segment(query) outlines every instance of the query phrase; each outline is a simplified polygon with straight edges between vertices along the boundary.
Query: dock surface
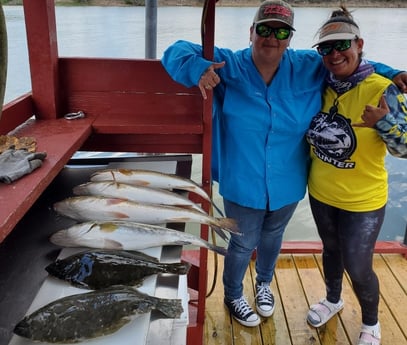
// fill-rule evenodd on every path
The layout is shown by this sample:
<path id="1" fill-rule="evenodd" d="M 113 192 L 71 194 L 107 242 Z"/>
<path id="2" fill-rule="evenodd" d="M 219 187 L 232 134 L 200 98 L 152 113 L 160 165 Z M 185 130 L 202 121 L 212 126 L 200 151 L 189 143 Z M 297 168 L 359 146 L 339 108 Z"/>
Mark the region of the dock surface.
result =
<path id="1" fill-rule="evenodd" d="M 209 345 L 308 345 L 352 345 L 357 343 L 361 324 L 361 314 L 359 305 L 351 287 L 349 279 L 345 273 L 342 297 L 345 303 L 344 309 L 324 326 L 314 329 L 307 324 L 306 317 L 309 305 L 315 303 L 326 295 L 322 273 L 322 265 L 321 254 L 281 254 L 276 267 L 275 274 L 271 287 L 275 298 L 276 307 L 273 316 L 267 319 L 263 318 L 259 326 L 252 328 L 242 326 L 230 316 L 223 303 L 223 286 L 222 281 L 223 257 L 217 256 L 217 262 L 216 286 L 206 301 L 206 310 L 204 338 L 204 344 Z M 407 345 L 407 261 L 401 254 L 374 254 L 374 269 L 379 278 L 381 291 L 379 309 L 379 318 L 382 330 L 382 345 Z M 244 287 L 244 292 L 250 304 L 254 307 L 254 294 L 255 275 L 254 262 L 252 260 L 245 276 Z M 213 252 L 208 257 L 208 292 L 213 280 L 215 268 Z"/>

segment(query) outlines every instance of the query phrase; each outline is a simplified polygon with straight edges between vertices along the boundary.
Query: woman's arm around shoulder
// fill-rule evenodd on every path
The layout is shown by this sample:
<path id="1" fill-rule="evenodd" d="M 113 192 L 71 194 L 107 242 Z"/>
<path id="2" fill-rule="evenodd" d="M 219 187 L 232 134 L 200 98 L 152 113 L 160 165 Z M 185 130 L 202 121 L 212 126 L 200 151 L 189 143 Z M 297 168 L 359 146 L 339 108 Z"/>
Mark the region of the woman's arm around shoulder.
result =
<path id="1" fill-rule="evenodd" d="M 407 158 L 407 102 L 405 97 L 393 83 L 386 90 L 380 101 L 380 103 L 378 107 L 367 105 L 362 116 L 363 123 L 354 124 L 355 127 L 368 127 L 375 128 L 380 136 L 386 144 L 387 147 L 390 154 L 400 158 Z"/>
<path id="2" fill-rule="evenodd" d="M 381 75 L 391 80 L 397 85 L 401 92 L 407 93 L 407 72 L 396 69 L 382 63 L 370 61 L 368 62 L 371 63 L 374 68 L 376 73 Z"/>

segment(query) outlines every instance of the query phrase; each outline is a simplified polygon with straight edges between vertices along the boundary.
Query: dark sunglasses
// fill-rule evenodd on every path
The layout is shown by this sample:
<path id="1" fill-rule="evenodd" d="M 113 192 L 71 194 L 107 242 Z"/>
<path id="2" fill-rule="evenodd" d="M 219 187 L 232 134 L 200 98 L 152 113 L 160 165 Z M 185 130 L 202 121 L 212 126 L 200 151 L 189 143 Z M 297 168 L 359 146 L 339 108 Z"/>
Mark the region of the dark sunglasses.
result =
<path id="1" fill-rule="evenodd" d="M 352 40 L 348 39 L 350 40 L 342 40 L 336 41 L 332 43 L 326 44 L 320 44 L 317 48 L 318 53 L 322 56 L 326 56 L 330 54 L 331 54 L 334 49 L 339 52 L 345 51 L 351 47 L 352 41 Z"/>
<path id="2" fill-rule="evenodd" d="M 257 24 L 255 29 L 257 34 L 261 37 L 266 38 L 270 37 L 273 32 L 275 37 L 278 40 L 284 40 L 288 39 L 291 33 L 291 29 L 283 27 L 279 28 L 274 28 L 264 24 Z"/>

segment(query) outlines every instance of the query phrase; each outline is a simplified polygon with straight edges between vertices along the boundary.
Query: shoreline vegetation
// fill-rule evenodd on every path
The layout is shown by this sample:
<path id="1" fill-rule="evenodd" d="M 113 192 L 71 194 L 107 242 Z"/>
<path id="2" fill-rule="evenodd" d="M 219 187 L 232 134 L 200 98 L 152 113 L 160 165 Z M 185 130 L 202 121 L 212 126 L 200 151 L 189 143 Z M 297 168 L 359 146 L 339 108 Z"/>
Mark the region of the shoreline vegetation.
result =
<path id="1" fill-rule="evenodd" d="M 338 7 L 341 3 L 352 8 L 368 7 L 385 8 L 407 8 L 407 0 L 401 0 L 398 1 L 390 0 L 310 0 L 286 0 L 294 7 Z M 63 6 L 144 6 L 146 0 L 55 0 L 56 5 Z M 233 7 L 256 7 L 262 1 L 258 0 L 219 0 L 216 6 Z M 197 6 L 202 7 L 204 0 L 156 0 L 159 7 L 168 6 Z M 22 5 L 22 0 L 0 0 L 3 5 Z"/>

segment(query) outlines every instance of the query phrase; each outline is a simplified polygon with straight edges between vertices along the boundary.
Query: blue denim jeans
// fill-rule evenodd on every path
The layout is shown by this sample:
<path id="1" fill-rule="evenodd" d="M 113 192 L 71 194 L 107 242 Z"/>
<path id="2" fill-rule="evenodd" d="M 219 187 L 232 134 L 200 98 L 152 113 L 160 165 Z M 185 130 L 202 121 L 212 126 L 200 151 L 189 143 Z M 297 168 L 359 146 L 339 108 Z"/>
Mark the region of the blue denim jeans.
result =
<path id="1" fill-rule="evenodd" d="M 257 282 L 271 282 L 273 277 L 275 265 L 281 248 L 282 240 L 284 231 L 296 208 L 298 203 L 291 204 L 274 211 L 261 210 L 244 207 L 224 199 L 224 205 L 226 216 L 230 218 L 234 218 L 238 223 L 242 236 L 232 234 L 228 247 L 224 262 L 224 266 L 223 279 L 225 298 L 229 300 L 233 300 L 239 298 L 243 295 L 243 279 L 247 269 L 254 250 L 256 249 L 256 264 Z"/>

